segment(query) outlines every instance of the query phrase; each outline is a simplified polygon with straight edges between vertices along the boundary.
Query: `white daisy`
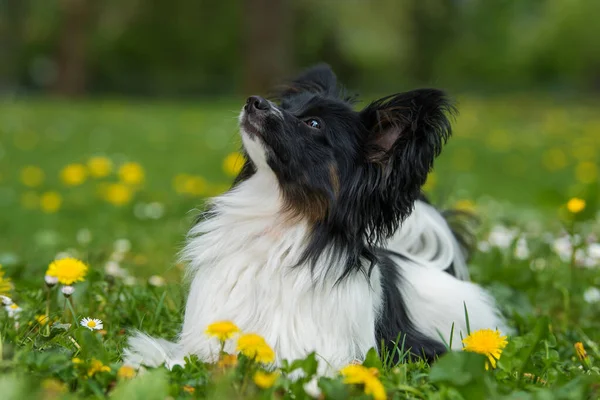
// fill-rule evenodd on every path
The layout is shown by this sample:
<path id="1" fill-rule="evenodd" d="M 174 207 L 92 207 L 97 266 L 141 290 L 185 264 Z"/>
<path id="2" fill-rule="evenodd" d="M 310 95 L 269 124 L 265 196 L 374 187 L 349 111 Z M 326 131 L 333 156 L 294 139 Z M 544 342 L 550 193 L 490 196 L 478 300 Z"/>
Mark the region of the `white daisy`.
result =
<path id="1" fill-rule="evenodd" d="M 7 296 L 1 295 L 0 294 L 0 299 L 3 305 L 8 306 L 9 306 L 14 303 L 13 302 L 12 299 Z"/>
<path id="2" fill-rule="evenodd" d="M 5 308 L 8 313 L 9 317 L 15 317 L 23 310 L 15 303 L 10 304 L 12 305 L 5 306 Z"/>
<path id="3" fill-rule="evenodd" d="M 157 287 L 164 286 L 165 284 L 166 283 L 164 278 L 160 276 L 156 275 L 154 275 L 150 277 L 148 281 L 150 285 Z"/>
<path id="4" fill-rule="evenodd" d="M 74 293 L 75 289 L 73 286 L 63 286 L 62 288 L 61 286 L 61 291 L 65 297 L 69 297 Z"/>
<path id="5" fill-rule="evenodd" d="M 91 330 L 91 331 L 95 330 L 99 330 L 103 329 L 103 322 L 99 319 L 83 318 L 80 322 L 81 326 L 85 327 Z"/>
<path id="6" fill-rule="evenodd" d="M 587 303 L 595 303 L 600 302 L 600 290 L 595 287 L 591 287 L 586 290 L 585 291 L 583 295 L 584 299 Z"/>

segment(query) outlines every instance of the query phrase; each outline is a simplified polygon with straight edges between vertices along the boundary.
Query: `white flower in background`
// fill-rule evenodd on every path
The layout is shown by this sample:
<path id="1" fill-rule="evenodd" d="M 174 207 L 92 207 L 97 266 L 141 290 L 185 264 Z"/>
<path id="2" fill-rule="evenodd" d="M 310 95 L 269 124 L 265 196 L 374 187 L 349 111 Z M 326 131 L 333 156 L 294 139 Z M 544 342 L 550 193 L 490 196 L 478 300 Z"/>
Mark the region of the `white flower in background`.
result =
<path id="1" fill-rule="evenodd" d="M 569 236 L 562 236 L 562 237 L 555 239 L 553 243 L 552 242 L 552 247 L 555 253 L 560 257 L 562 261 L 567 262 L 571 259 L 572 251 L 573 247 L 572 246 L 571 240 Z"/>
<path id="2" fill-rule="evenodd" d="M 488 237 L 488 241 L 492 246 L 501 248 L 505 249 L 509 247 L 517 235 L 518 230 L 514 228 L 510 229 L 502 225 L 495 225 L 492 229 Z"/>
<path id="3" fill-rule="evenodd" d="M 583 297 L 586 302 L 589 303 L 595 303 L 600 302 L 600 289 L 599 289 L 595 287 L 590 287 L 584 291 Z"/>
<path id="4" fill-rule="evenodd" d="M 0 299 L 3 305 L 8 306 L 12 305 L 13 303 L 12 299 L 9 297 L 4 295 L 0 295 Z"/>
<path id="5" fill-rule="evenodd" d="M 16 304 L 17 303 L 13 303 L 10 305 L 5 306 L 5 308 L 8 313 L 9 317 L 11 317 L 13 318 L 17 316 L 22 310 L 23 309 Z"/>
<path id="6" fill-rule="evenodd" d="M 137 280 L 135 277 L 131 276 L 128 276 L 124 278 L 123 283 L 128 286 L 133 286 L 137 284 Z"/>
<path id="7" fill-rule="evenodd" d="M 150 285 L 158 287 L 166 285 L 165 284 L 165 280 L 163 277 L 156 275 L 154 275 L 150 277 L 148 281 Z"/>
<path id="8" fill-rule="evenodd" d="M 541 258 L 537 258 L 532 261 L 530 265 L 531 269 L 536 270 L 542 270 L 546 268 L 547 263 L 545 259 Z"/>
<path id="9" fill-rule="evenodd" d="M 145 214 L 148 218 L 155 219 L 160 219 L 164 214 L 164 205 L 158 202 L 152 202 L 145 207 Z"/>
<path id="10" fill-rule="evenodd" d="M 588 245 L 587 252 L 589 257 L 599 262 L 600 262 L 600 243 L 592 243 Z"/>
<path id="11" fill-rule="evenodd" d="M 83 318 L 80 322 L 81 326 L 85 327 L 92 331 L 96 330 L 100 330 L 103 329 L 103 322 L 99 319 Z"/>
<path id="12" fill-rule="evenodd" d="M 131 247 L 131 243 L 128 239 L 124 238 L 123 239 L 119 239 L 114 242 L 114 248 L 115 252 L 120 253 L 126 253 L 130 251 Z"/>
<path id="13" fill-rule="evenodd" d="M 86 228 L 83 228 L 78 231 L 76 235 L 76 239 L 79 244 L 84 245 L 88 244 L 91 242 L 92 238 L 92 234 L 90 230 Z"/>
<path id="14" fill-rule="evenodd" d="M 58 277 L 47 275 L 45 275 L 44 279 L 46 284 L 51 287 L 52 287 L 58 283 Z"/>
<path id="15" fill-rule="evenodd" d="M 75 289 L 73 286 L 62 286 L 61 289 L 61 291 L 65 297 L 69 297 L 74 293 Z"/>
<path id="16" fill-rule="evenodd" d="M 105 265 L 105 270 L 106 274 L 116 277 L 122 278 L 128 275 L 127 271 L 125 269 L 121 268 L 118 262 L 112 261 L 108 261 Z"/>
<path id="17" fill-rule="evenodd" d="M 119 263 L 123 260 L 125 256 L 124 253 L 118 252 L 113 252 L 110 257 L 110 260 L 115 262 Z"/>
<path id="18" fill-rule="evenodd" d="M 477 246 L 478 250 L 485 253 L 489 252 L 491 248 L 490 244 L 486 241 L 479 241 Z"/>
<path id="19" fill-rule="evenodd" d="M 514 253 L 515 257 L 520 260 L 524 260 L 529 258 L 530 257 L 530 253 L 526 239 L 523 235 L 517 241 Z"/>

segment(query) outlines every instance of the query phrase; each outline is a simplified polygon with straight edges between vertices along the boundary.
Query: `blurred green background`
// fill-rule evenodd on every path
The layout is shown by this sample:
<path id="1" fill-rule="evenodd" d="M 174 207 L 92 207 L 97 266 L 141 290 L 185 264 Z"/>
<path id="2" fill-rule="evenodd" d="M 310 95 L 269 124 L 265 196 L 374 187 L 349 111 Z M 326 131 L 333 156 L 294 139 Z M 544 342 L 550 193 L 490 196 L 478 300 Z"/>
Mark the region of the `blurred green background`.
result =
<path id="1" fill-rule="evenodd" d="M 119 264 L 144 278 L 157 273 L 176 280 L 180 274 L 175 255 L 202 200 L 227 189 L 239 163 L 236 117 L 247 94 L 267 94 L 271 85 L 318 61 L 329 62 L 351 93 L 358 92 L 364 100 L 425 85 L 446 89 L 457 99 L 460 112 L 455 124 L 455 135 L 438 161 L 425 189 L 439 205 L 477 208 L 486 219 L 555 219 L 561 206 L 572 196 L 586 196 L 597 189 L 600 141 L 600 53 L 598 49 L 600 2 L 595 0 L 373 0 L 220 1 L 168 0 L 0 0 L 0 251 L 0 261 L 15 279 L 35 279 L 59 251 L 77 253 L 94 265 L 103 266 L 119 239 L 128 239 L 133 248 Z"/>

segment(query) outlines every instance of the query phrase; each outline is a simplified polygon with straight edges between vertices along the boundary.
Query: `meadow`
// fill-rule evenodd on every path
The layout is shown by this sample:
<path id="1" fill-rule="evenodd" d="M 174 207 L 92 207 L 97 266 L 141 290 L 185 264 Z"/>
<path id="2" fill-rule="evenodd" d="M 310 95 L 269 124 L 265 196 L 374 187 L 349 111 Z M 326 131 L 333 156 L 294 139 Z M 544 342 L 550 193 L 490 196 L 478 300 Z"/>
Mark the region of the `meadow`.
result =
<path id="1" fill-rule="evenodd" d="M 241 162 L 236 122 L 242 99 L 205 102 L 151 102 L 111 99 L 73 102 L 35 100 L 3 103 L 0 112 L 0 289 L 5 306 L 0 312 L 0 398 L 7 399 L 112 398 L 116 399 L 255 398 L 308 398 L 303 385 L 315 371 L 315 355 L 291 363 L 270 374 L 258 360 L 245 353 L 224 356 L 217 365 L 207 365 L 192 357 L 184 368 L 135 371 L 121 363 L 121 352 L 129 329 L 137 328 L 162 337 L 173 338 L 183 317 L 184 291 L 180 284 L 183 268 L 175 257 L 195 216 L 202 208 L 204 199 L 227 190 Z M 450 352 L 431 365 L 403 354 L 403 363 L 391 365 L 389 354 L 403 348 L 386 349 L 380 358 L 371 352 L 363 366 L 347 370 L 343 376 L 319 380 L 323 398 L 500 399 L 600 399 L 600 216 L 598 205 L 600 162 L 600 101 L 548 95 L 516 95 L 494 97 L 458 96 L 460 113 L 456 120 L 454 135 L 437 161 L 424 190 L 439 207 L 472 210 L 479 216 L 476 252 L 471 261 L 472 278 L 493 292 L 516 333 L 508 338 L 494 369 L 483 355 L 468 351 Z M 72 285 L 74 291 L 67 299 L 59 285 L 44 283 L 50 262 L 69 257 L 81 260 L 88 266 L 87 275 Z M 308 378 L 292 382 L 288 373 L 300 367 Z M 99 319 L 93 325 L 81 326 L 82 318 Z"/>

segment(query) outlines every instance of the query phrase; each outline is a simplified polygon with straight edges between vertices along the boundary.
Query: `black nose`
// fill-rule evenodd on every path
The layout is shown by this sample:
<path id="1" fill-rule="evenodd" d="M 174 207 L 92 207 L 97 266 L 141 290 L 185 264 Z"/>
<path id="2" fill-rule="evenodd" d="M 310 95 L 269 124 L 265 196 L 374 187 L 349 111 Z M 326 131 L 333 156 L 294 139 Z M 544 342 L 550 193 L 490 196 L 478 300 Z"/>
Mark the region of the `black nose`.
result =
<path id="1" fill-rule="evenodd" d="M 245 108 L 247 111 L 251 111 L 255 109 L 258 110 L 268 110 L 270 107 L 269 102 L 265 99 L 259 96 L 252 96 L 247 99 L 246 103 Z"/>

